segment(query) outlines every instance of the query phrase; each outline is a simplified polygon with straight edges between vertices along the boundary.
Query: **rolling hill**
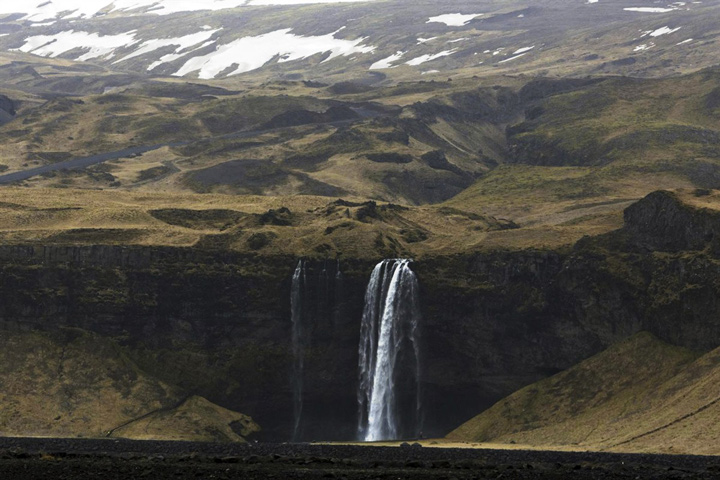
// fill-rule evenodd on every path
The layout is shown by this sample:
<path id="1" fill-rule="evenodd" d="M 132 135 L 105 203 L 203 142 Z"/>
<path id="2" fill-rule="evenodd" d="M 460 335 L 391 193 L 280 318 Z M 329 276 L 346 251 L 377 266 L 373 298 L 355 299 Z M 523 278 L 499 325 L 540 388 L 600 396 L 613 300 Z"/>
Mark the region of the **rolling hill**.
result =
<path id="1" fill-rule="evenodd" d="M 448 439 L 523 444 L 548 447 L 557 446 L 607 451 L 718 455 L 717 432 L 719 407 L 716 389 L 718 371 L 717 364 L 718 350 L 703 354 L 671 346 L 645 332 L 622 342 L 568 370 L 518 391 L 452 432 Z"/>

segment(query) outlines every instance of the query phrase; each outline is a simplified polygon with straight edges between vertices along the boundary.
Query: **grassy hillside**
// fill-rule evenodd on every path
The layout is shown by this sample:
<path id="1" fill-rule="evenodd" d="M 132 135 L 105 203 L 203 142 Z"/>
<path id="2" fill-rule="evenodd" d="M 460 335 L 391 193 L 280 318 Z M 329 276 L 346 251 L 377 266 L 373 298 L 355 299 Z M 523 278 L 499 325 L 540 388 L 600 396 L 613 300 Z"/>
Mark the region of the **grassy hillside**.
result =
<path id="1" fill-rule="evenodd" d="M 113 195 L 93 190 L 4 188 L 0 190 L 0 211 L 4 212 L 0 226 L 0 235 L 6 243 L 81 245 L 105 244 L 191 246 L 249 252 L 272 255 L 291 255 L 324 258 L 346 257 L 355 258 L 378 258 L 401 255 L 420 255 L 436 251 L 463 251 L 472 243 L 480 245 L 489 233 L 513 230 L 516 226 L 510 221 L 443 207 L 404 207 L 398 205 L 308 196 L 291 197 L 239 196 L 208 194 L 161 194 L 118 192 Z"/>
<path id="2" fill-rule="evenodd" d="M 211 246 L 244 250 L 255 232 L 266 238 L 256 248 L 305 255 L 341 251 L 348 255 L 377 246 L 376 255 L 503 247 L 555 247 L 621 227 L 623 209 L 654 190 L 720 187 L 720 122 L 718 114 L 720 78 L 714 69 L 685 76 L 658 80 L 618 78 L 561 80 L 499 77 L 448 82 L 421 82 L 360 89 L 336 88 L 292 82 L 269 84 L 253 94 L 222 90 L 198 84 L 141 83 L 124 93 L 49 100 L 41 106 L 21 107 L 18 117 L 0 128 L 0 161 L 9 172 L 43 164 L 56 164 L 68 158 L 145 143 L 199 139 L 186 145 L 169 146 L 75 171 L 54 171 L 21 182 L 28 192 L 3 187 L 9 205 L 3 231 L 7 241 L 99 242 Z M 360 204 L 367 199 L 406 206 L 435 204 L 398 213 L 412 226 L 381 227 L 378 221 L 369 231 L 338 228 L 340 218 L 315 214 L 338 197 Z M 204 229 L 166 221 L 147 212 L 172 207 L 198 210 L 227 208 L 232 221 Z M 244 214 L 259 214 L 285 206 L 294 214 L 291 242 L 282 241 L 290 230 L 239 218 Z M 473 218 L 504 219 L 523 228 L 511 231 L 474 223 Z M 91 207 L 71 200 L 79 188 L 88 192 Z M 261 129 L 258 133 L 223 136 L 236 130 Z M 463 218 L 458 224 L 442 225 L 441 220 Z M 119 198 L 146 198 L 125 205 Z M 50 212 L 29 214 L 25 206 Z M 465 212 L 448 218 L 442 210 Z M 10 199 L 33 199 L 29 205 Z M 98 207 L 107 213 L 87 214 Z M 108 197 L 94 190 L 112 191 Z"/>
<path id="3" fill-rule="evenodd" d="M 242 435 L 248 435 L 259 429 L 248 416 L 226 410 L 198 397 L 188 398 L 183 391 L 147 375 L 125 356 L 120 348 L 110 341 L 77 329 L 64 329 L 52 334 L 7 332 L 2 336 L 0 352 L 0 434 L 7 436 L 61 436 L 101 437 L 109 435 L 128 438 L 190 440 L 244 441 Z M 238 423 L 238 434 L 229 426 Z"/>
<path id="4" fill-rule="evenodd" d="M 720 407 L 715 387 L 720 371 L 717 367 L 718 349 L 703 355 L 665 344 L 645 332 L 622 342 L 568 370 L 518 391 L 452 432 L 447 438 L 455 440 L 526 444 L 537 446 L 570 446 L 583 449 L 636 452 L 640 451 L 684 454 L 719 454 L 717 429 Z"/>

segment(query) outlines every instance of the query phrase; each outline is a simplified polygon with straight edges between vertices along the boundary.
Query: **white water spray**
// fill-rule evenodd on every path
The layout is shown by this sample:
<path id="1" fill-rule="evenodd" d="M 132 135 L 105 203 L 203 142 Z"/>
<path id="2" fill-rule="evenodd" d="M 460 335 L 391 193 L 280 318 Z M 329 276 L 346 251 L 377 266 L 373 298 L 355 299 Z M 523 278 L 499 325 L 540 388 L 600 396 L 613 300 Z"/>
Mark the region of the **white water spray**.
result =
<path id="1" fill-rule="evenodd" d="M 304 299 L 303 291 L 307 282 L 306 267 L 306 262 L 300 259 L 293 275 L 291 291 L 292 346 L 293 354 L 293 407 L 294 419 L 293 440 L 297 442 L 300 432 L 300 423 L 302 415 L 303 402 L 304 347 L 303 342 L 303 311 L 306 307 L 302 304 Z"/>
<path id="2" fill-rule="evenodd" d="M 411 261 L 406 259 L 384 260 L 374 268 L 366 291 L 364 311 L 361 326 L 359 352 L 359 376 L 358 399 L 359 411 L 358 436 L 360 440 L 369 441 L 387 440 L 415 436 L 419 433 L 420 402 L 419 389 L 419 329 L 418 284 L 416 276 L 409 266 Z"/>

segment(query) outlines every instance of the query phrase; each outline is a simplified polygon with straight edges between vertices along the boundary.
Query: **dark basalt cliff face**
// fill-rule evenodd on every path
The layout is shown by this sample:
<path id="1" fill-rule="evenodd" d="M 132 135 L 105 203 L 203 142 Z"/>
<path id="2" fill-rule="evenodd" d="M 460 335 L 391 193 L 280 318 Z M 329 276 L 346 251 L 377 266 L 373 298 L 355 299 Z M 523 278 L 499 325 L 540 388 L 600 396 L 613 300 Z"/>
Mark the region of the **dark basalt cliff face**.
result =
<path id="1" fill-rule="evenodd" d="M 444 434 L 516 389 L 566 368 L 639 331 L 646 329 L 667 342 L 705 351 L 720 345 L 720 301 L 720 259 L 716 254 L 716 214 L 684 205 L 672 193 L 656 192 L 627 210 L 625 228 L 604 236 L 587 238 L 565 252 L 536 251 L 471 253 L 418 259 L 413 266 L 420 280 L 422 309 L 422 394 L 425 436 Z M 113 340 L 146 372 L 220 405 L 252 416 L 264 428 L 263 439 L 289 440 L 293 426 L 290 291 L 296 258 L 253 256 L 190 248 L 124 247 L 0 246 L 0 319 L 5 336 L 26 329 L 54 330 L 68 325 L 97 333 Z M 308 264 L 310 298 L 315 305 L 305 357 L 303 436 L 307 439 L 352 439 L 356 428 L 357 348 L 364 293 L 373 262 L 341 260 L 342 283 L 325 290 L 327 262 L 313 259 Z"/>

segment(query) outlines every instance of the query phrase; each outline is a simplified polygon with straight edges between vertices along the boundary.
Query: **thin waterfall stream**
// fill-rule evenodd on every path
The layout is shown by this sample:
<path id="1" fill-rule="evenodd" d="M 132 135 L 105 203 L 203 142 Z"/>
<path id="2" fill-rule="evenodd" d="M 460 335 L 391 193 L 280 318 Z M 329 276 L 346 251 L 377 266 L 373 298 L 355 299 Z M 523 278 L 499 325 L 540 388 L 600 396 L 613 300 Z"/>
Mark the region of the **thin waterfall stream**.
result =
<path id="1" fill-rule="evenodd" d="M 306 261 L 301 259 L 298 263 L 292 278 L 291 295 L 292 346 L 293 360 L 293 412 L 294 416 L 293 441 L 297 441 L 300 433 L 300 424 L 302 415 L 303 403 L 304 350 L 303 338 L 304 296 L 304 290 L 307 284 Z"/>
<path id="2" fill-rule="evenodd" d="M 358 439 L 366 441 L 375 441 L 417 437 L 420 429 L 420 391 L 419 387 L 420 369 L 419 330 L 420 315 L 419 310 L 419 289 L 417 277 L 410 267 L 411 259 L 394 259 L 381 262 L 374 269 L 366 290 L 364 309 L 361 325 L 359 351 L 359 382 L 357 396 L 359 410 L 358 421 Z"/>
<path id="3" fill-rule="evenodd" d="M 331 342 L 337 325 L 343 317 L 343 277 L 338 260 L 315 260 L 299 259 L 292 276 L 290 296 L 291 329 L 290 333 L 292 360 L 291 378 L 293 423 L 289 436 L 292 441 L 297 442 L 305 440 L 313 434 L 313 422 L 322 416 L 318 404 L 314 400 L 318 398 L 318 388 L 324 380 L 318 376 L 318 352 L 323 350 Z"/>

